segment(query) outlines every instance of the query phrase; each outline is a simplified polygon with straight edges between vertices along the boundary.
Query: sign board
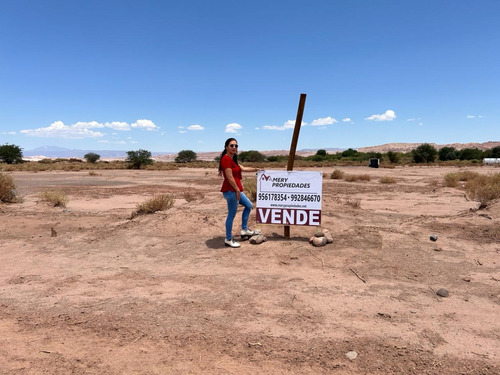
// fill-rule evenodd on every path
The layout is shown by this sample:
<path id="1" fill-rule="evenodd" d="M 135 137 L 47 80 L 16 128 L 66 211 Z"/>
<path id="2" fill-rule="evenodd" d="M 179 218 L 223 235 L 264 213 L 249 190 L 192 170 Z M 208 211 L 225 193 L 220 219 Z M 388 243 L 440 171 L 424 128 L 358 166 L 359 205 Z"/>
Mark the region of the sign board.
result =
<path id="1" fill-rule="evenodd" d="M 322 173 L 310 171 L 276 171 L 260 170 L 257 175 L 256 222 L 262 224 L 295 225 L 319 226 L 321 222 L 322 180 Z"/>

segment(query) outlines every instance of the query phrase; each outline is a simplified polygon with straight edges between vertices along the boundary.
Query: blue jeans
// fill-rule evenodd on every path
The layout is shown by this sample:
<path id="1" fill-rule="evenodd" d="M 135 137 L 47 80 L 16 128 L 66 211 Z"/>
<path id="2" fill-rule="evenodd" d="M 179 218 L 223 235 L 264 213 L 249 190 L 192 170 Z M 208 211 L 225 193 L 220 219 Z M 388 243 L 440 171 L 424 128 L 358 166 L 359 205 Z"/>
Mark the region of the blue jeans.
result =
<path id="1" fill-rule="evenodd" d="M 225 225 L 226 229 L 226 239 L 228 240 L 232 239 L 232 232 L 233 222 L 237 212 L 238 207 L 238 203 L 245 207 L 242 214 L 242 229 L 248 229 L 248 221 L 250 213 L 252 208 L 252 204 L 250 200 L 245 196 L 243 192 L 240 193 L 240 201 L 237 203 L 236 192 L 228 191 L 222 193 L 227 202 L 228 213 Z"/>

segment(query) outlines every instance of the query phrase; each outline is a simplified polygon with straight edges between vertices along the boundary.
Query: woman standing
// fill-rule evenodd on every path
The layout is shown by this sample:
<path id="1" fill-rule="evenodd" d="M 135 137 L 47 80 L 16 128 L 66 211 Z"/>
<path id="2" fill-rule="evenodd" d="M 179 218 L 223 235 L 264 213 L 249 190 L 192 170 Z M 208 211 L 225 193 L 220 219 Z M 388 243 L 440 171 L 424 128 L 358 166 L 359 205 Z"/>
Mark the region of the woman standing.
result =
<path id="1" fill-rule="evenodd" d="M 248 220 L 252 207 L 251 201 L 247 198 L 243 192 L 243 187 L 241 182 L 242 178 L 241 171 L 250 172 L 257 172 L 258 168 L 245 167 L 239 165 L 237 160 L 238 144 L 235 138 L 230 138 L 226 140 L 223 152 L 221 154 L 219 165 L 219 175 L 223 175 L 224 179 L 221 189 L 223 195 L 227 202 L 228 213 L 225 225 L 226 229 L 225 245 L 234 248 L 240 247 L 240 244 L 233 239 L 232 232 L 233 222 L 237 212 L 238 204 L 241 204 L 244 208 L 242 215 L 241 238 L 248 238 L 252 236 L 256 233 L 248 228 Z"/>

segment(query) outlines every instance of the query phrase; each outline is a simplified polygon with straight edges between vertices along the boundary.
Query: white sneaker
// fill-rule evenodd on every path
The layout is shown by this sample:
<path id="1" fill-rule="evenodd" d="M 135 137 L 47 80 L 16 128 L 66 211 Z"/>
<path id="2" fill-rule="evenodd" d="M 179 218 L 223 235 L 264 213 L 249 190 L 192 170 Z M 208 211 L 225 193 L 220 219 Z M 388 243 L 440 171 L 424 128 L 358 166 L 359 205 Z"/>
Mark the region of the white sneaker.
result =
<path id="1" fill-rule="evenodd" d="M 234 239 L 229 240 L 225 239 L 225 245 L 233 248 L 239 248 L 240 246 L 240 244 L 238 242 L 234 241 Z"/>
<path id="2" fill-rule="evenodd" d="M 255 232 L 249 229 L 242 229 L 240 233 L 241 235 L 241 237 L 250 237 L 254 235 L 255 233 Z"/>

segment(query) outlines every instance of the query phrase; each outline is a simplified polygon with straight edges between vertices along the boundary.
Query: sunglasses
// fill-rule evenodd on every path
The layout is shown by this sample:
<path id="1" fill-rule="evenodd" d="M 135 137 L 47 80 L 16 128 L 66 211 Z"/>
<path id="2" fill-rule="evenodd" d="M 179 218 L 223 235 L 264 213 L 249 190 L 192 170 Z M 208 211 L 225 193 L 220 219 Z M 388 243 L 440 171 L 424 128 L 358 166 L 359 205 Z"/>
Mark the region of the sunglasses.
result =
<path id="1" fill-rule="evenodd" d="M 238 148 L 238 145 L 236 144 L 230 144 L 229 147 L 234 148 Z"/>

